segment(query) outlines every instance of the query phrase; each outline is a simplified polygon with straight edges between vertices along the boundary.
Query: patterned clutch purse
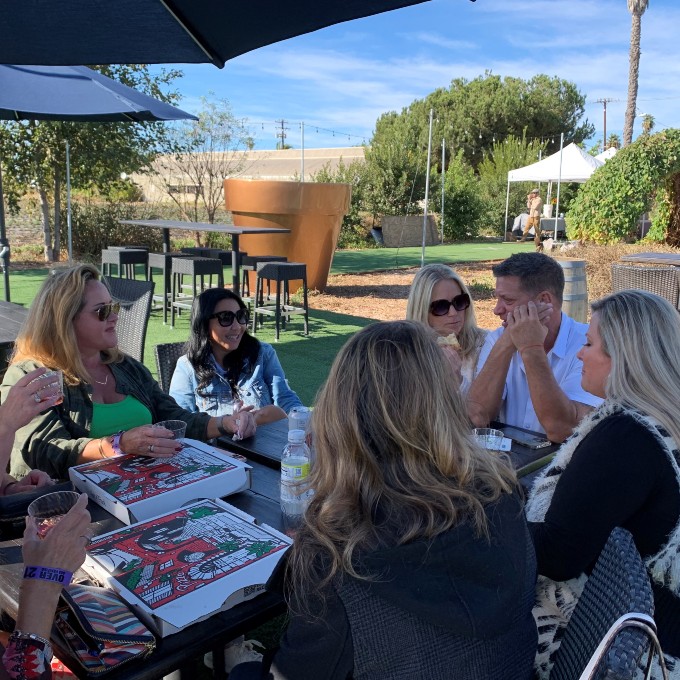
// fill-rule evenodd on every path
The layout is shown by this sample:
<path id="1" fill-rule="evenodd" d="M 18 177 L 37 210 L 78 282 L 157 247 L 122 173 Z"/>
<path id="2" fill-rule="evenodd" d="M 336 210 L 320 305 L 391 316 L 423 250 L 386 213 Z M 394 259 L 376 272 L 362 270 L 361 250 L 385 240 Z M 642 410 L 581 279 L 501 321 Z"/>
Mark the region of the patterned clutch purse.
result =
<path id="1" fill-rule="evenodd" d="M 113 592 L 105 588 L 72 584 L 63 590 L 53 626 L 53 636 L 88 673 L 102 675 L 133 659 L 145 657 L 155 649 L 156 643 L 154 636 L 121 599 Z"/>

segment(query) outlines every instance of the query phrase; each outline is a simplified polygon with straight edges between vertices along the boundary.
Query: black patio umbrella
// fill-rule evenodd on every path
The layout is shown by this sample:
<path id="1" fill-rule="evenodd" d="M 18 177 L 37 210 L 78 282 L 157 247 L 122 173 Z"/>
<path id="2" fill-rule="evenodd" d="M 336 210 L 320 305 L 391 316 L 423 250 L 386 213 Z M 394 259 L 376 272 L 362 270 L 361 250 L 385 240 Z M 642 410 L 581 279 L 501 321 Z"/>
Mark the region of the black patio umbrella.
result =
<path id="1" fill-rule="evenodd" d="M 76 0 L 49 2 L 43 0 L 3 0 L 0 16 L 0 63 L 45 64 L 53 65 L 135 63 L 212 63 L 221 68 L 227 60 L 260 47 L 338 23 L 420 3 L 428 0 Z"/>
<path id="2" fill-rule="evenodd" d="M 140 122 L 197 119 L 195 116 L 147 95 L 83 66 L 46 66 L 0 65 L 0 120 L 51 120 L 93 122 L 135 121 Z M 9 301 L 9 244 L 7 240 L 2 191 L 2 178 L 0 172 L 0 264 L 4 272 L 5 299 Z M 71 230 L 69 154 L 67 145 L 67 216 L 69 259 L 71 256 Z"/>

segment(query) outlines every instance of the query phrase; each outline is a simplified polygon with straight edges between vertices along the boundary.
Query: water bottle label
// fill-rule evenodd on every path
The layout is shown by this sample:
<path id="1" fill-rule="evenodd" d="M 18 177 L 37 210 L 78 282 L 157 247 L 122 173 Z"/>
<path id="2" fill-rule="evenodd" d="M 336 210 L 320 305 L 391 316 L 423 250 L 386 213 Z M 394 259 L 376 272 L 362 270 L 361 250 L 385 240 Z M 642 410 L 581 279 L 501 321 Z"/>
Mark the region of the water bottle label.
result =
<path id="1" fill-rule="evenodd" d="M 301 464 L 288 464 L 282 463 L 281 468 L 281 475 L 283 479 L 294 481 L 299 481 L 304 479 L 309 475 L 310 469 L 309 461 Z"/>

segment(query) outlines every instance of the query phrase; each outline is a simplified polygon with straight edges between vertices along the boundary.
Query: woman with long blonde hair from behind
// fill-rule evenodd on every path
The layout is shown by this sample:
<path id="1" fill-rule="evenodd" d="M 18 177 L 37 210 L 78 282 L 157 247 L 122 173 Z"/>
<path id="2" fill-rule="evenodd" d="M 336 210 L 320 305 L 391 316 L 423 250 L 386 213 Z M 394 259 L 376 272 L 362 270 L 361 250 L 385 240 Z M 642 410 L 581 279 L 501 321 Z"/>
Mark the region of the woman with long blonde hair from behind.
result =
<path id="1" fill-rule="evenodd" d="M 535 575 L 534 556 L 512 470 L 503 461 L 473 444 L 461 394 L 451 387 L 452 375 L 431 331 L 419 323 L 404 321 L 374 324 L 355 334 L 338 354 L 312 415 L 316 459 L 308 483 L 315 490 L 286 565 L 284 560 L 271 585 L 284 585 L 293 616 L 269 671 L 277 678 L 297 678 L 370 680 L 454 677 L 458 680 L 530 678 L 537 634 L 531 616 Z M 247 664 L 234 668 L 229 678 L 268 677 L 259 664 L 252 667 L 252 677 Z"/>

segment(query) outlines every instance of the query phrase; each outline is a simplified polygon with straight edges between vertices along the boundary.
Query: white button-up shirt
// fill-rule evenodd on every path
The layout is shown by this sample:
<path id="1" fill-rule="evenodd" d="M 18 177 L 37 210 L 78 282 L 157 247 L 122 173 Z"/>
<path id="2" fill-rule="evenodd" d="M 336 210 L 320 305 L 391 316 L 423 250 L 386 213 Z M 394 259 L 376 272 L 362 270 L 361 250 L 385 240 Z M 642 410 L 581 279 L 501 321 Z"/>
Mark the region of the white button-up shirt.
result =
<path id="1" fill-rule="evenodd" d="M 557 383 L 570 400 L 596 407 L 602 403 L 602 399 L 591 394 L 581 387 L 581 376 L 582 362 L 575 356 L 584 343 L 587 324 L 579 323 L 562 312 L 559 332 L 553 347 L 547 354 L 547 359 Z M 543 433 L 545 432 L 536 415 L 530 395 L 524 364 L 519 353 L 515 352 L 511 360 L 503 392 L 500 412 L 498 418 L 502 423 L 521 427 Z M 483 367 L 493 347 L 505 329 L 501 327 L 487 336 L 478 361 L 477 374 Z"/>

